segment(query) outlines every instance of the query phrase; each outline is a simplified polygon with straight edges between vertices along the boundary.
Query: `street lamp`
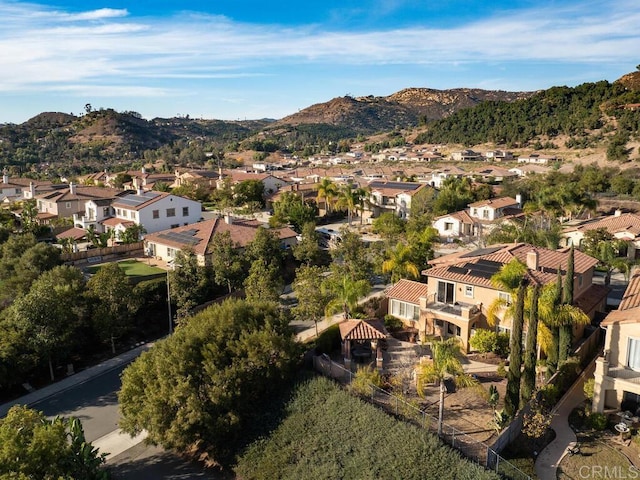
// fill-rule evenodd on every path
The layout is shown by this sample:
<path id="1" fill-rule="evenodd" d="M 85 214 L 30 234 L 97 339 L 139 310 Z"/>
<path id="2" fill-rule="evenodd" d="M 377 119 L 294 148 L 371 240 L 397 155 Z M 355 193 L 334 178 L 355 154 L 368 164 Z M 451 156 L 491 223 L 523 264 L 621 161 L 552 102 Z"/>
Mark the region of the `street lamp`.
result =
<path id="1" fill-rule="evenodd" d="M 167 287 L 167 299 L 168 309 L 169 331 L 170 336 L 173 332 L 173 321 L 171 305 L 170 286 L 169 273 L 169 269 L 167 269 L 167 275 L 166 279 Z M 175 272 L 175 267 L 182 267 L 182 265 L 173 263 L 168 261 L 168 266 L 171 266 Z"/>

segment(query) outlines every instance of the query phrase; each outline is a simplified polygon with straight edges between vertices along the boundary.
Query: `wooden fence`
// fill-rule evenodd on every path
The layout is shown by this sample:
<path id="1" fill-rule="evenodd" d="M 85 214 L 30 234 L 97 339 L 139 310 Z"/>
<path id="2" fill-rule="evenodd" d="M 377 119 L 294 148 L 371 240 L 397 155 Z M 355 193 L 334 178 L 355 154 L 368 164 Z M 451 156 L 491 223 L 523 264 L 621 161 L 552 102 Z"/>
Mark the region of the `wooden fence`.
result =
<path id="1" fill-rule="evenodd" d="M 136 243 L 116 245 L 111 247 L 90 249 L 85 251 L 67 253 L 65 252 L 60 255 L 63 262 L 68 264 L 99 263 L 112 260 L 117 257 L 129 257 L 143 254 L 143 242 L 136 242 Z"/>

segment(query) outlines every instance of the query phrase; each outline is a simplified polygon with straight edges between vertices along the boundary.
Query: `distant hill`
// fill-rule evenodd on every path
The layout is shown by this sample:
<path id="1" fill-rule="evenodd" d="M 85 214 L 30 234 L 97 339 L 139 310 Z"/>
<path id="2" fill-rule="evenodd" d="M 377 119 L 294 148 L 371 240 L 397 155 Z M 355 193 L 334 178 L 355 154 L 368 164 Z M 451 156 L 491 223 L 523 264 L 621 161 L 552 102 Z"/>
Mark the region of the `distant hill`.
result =
<path id="1" fill-rule="evenodd" d="M 303 124 L 323 124 L 339 126 L 355 133 L 369 134 L 397 128 L 415 127 L 420 123 L 441 119 L 463 108 L 469 108 L 486 101 L 502 101 L 509 102 L 530 97 L 535 92 L 512 92 L 462 88 L 447 90 L 439 90 L 424 88 L 409 88 L 385 97 L 368 96 L 364 97 L 352 97 L 348 96 L 335 98 L 327 102 L 313 105 L 283 119 L 275 123 L 273 127 L 292 126 Z"/>

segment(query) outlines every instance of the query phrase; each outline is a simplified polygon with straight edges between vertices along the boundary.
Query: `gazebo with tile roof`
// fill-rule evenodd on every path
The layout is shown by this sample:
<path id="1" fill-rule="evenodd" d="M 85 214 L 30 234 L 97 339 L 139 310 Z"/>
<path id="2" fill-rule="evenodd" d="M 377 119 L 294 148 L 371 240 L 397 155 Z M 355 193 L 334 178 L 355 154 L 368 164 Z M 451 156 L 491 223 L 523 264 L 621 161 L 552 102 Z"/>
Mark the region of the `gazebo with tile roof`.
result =
<path id="1" fill-rule="evenodd" d="M 349 367 L 354 353 L 357 355 L 360 351 L 365 352 L 369 347 L 371 352 L 375 351 L 376 355 L 376 367 L 382 368 L 383 355 L 379 340 L 386 339 L 387 333 L 382 323 L 377 320 L 370 320 L 352 319 L 344 322 L 339 325 L 342 342 L 342 351 L 346 367 Z"/>

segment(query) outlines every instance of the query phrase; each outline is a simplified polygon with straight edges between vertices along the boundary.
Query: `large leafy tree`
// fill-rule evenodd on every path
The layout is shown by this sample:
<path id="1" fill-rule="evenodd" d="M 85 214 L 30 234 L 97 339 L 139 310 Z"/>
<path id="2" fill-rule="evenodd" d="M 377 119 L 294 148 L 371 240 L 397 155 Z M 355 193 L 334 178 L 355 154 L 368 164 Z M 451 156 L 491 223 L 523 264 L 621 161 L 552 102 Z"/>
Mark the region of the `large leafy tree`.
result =
<path id="1" fill-rule="evenodd" d="M 445 340 L 436 341 L 432 343 L 432 361 L 420 365 L 417 372 L 418 386 L 418 392 L 422 395 L 429 384 L 436 383 L 439 387 L 439 394 L 438 436 L 442 435 L 446 389 L 445 380 L 452 379 L 458 388 L 464 388 L 474 386 L 478 384 L 478 380 L 465 373 L 460 360 L 461 356 L 459 340 L 453 337 Z"/>
<path id="2" fill-rule="evenodd" d="M 400 218 L 393 212 L 384 212 L 372 222 L 372 229 L 375 233 L 379 234 L 384 238 L 387 245 L 393 244 L 405 233 L 406 222 Z"/>
<path id="3" fill-rule="evenodd" d="M 247 277 L 244 282 L 245 295 L 248 300 L 260 300 L 277 302 L 283 290 L 283 281 L 277 266 L 273 263 L 269 263 L 261 259 L 257 259 L 252 263 Z"/>
<path id="4" fill-rule="evenodd" d="M 300 240 L 293 248 L 293 252 L 294 258 L 300 262 L 308 264 L 315 264 L 321 259 L 321 251 L 319 247 L 319 236 L 315 228 L 315 224 L 311 222 L 304 224 L 301 234 Z"/>
<path id="5" fill-rule="evenodd" d="M 84 295 L 85 281 L 81 271 L 71 266 L 58 266 L 53 269 L 43 273 L 32 285 L 28 293 L 18 299 L 8 308 L 6 317 L 8 321 L 17 326 L 27 336 L 31 348 L 40 359 L 48 362 L 51 379 L 54 380 L 53 361 L 55 357 L 66 358 L 70 349 L 78 340 L 76 335 L 80 321 L 85 317 Z"/>
<path id="6" fill-rule="evenodd" d="M 373 272 L 373 265 L 369 257 L 369 252 L 358 233 L 343 229 L 341 232 L 341 241 L 336 248 L 331 250 L 331 255 L 333 262 L 332 269 L 337 276 L 346 275 L 355 281 L 360 280 L 368 280 Z"/>
<path id="7" fill-rule="evenodd" d="M 284 259 L 284 251 L 280 240 L 277 231 L 258 226 L 254 239 L 249 243 L 245 249 L 245 256 L 247 261 L 251 264 L 257 260 L 273 265 L 279 270 L 283 267 Z"/>
<path id="8" fill-rule="evenodd" d="M 169 278 L 170 294 L 171 300 L 176 304 L 176 314 L 178 322 L 182 321 L 189 316 L 194 307 L 206 301 L 211 290 L 210 273 L 207 267 L 199 265 L 197 258 L 192 250 L 186 249 L 176 254 L 173 264 L 173 269 L 168 272 Z"/>
<path id="9" fill-rule="evenodd" d="M 310 205 L 305 202 L 302 196 L 295 192 L 284 192 L 278 201 L 274 202 L 273 207 L 274 212 L 269 221 L 270 226 L 275 227 L 285 225 L 291 225 L 296 232 L 301 232 L 304 224 L 311 222 L 315 222 L 317 215 L 317 209 L 314 205 Z"/>
<path id="10" fill-rule="evenodd" d="M 85 438 L 81 423 L 77 418 L 62 419 L 58 417 L 52 420 L 46 418 L 43 413 L 23 406 L 14 406 L 9 411 L 6 417 L 0 421 L 0 479 L 23 479 L 44 480 L 61 478 L 80 480 L 105 480 L 110 477 L 104 467 L 105 459 Z"/>
<path id="11" fill-rule="evenodd" d="M 295 317 L 300 320 L 313 320 L 316 328 L 316 336 L 318 333 L 317 322 L 324 316 L 326 308 L 331 298 L 330 294 L 322 287 L 323 279 L 323 271 L 319 266 L 303 265 L 296 270 L 296 277 L 293 286 L 293 290 L 299 303 L 292 310 Z"/>
<path id="12" fill-rule="evenodd" d="M 263 208 L 265 203 L 264 194 L 264 183 L 258 180 L 245 180 L 234 186 L 233 191 L 236 202 L 239 206 L 250 204 L 256 204 Z"/>
<path id="13" fill-rule="evenodd" d="M 136 434 L 145 429 L 151 442 L 179 452 L 200 452 L 211 461 L 227 463 L 232 461 L 236 452 L 250 440 L 247 433 L 261 415 L 264 399 L 279 392 L 292 373 L 298 358 L 298 349 L 283 312 L 274 303 L 228 300 L 219 305 L 215 305 L 197 314 L 171 337 L 157 343 L 124 371 L 119 399 L 122 416 L 120 426 L 127 433 Z"/>
<path id="14" fill-rule="evenodd" d="M 132 287 L 128 278 L 123 270 L 115 263 L 109 263 L 102 266 L 95 275 L 90 278 L 86 286 L 86 294 L 91 306 L 90 312 L 92 324 L 97 335 L 104 342 L 110 343 L 113 355 L 115 352 L 115 339 L 127 332 L 132 326 L 132 321 L 137 302 L 132 294 Z"/>
<path id="15" fill-rule="evenodd" d="M 53 268 L 61 263 L 60 250 L 54 246 L 44 243 L 37 243 L 30 247 L 12 263 L 13 270 L 3 285 L 4 292 L 14 297 L 25 294 L 29 289 L 33 282 L 38 278 L 40 274 Z"/>
<path id="16" fill-rule="evenodd" d="M 215 234 L 208 248 L 211 258 L 211 265 L 213 272 L 214 281 L 219 285 L 225 285 L 230 293 L 241 285 L 244 271 L 244 262 L 238 247 L 232 239 L 229 231 Z"/>

